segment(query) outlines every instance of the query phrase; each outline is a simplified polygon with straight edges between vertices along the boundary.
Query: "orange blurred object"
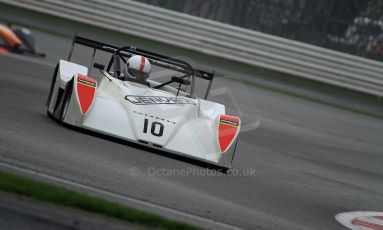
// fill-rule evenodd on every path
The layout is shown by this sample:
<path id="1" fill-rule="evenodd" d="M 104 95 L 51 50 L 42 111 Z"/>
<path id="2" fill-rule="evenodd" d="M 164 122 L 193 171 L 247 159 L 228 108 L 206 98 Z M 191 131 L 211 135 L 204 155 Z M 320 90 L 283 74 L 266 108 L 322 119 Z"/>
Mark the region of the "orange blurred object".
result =
<path id="1" fill-rule="evenodd" d="M 0 36 L 4 41 L 4 42 L 13 47 L 17 46 L 22 44 L 22 41 L 18 38 L 14 32 L 7 27 L 2 25 L 0 25 Z"/>

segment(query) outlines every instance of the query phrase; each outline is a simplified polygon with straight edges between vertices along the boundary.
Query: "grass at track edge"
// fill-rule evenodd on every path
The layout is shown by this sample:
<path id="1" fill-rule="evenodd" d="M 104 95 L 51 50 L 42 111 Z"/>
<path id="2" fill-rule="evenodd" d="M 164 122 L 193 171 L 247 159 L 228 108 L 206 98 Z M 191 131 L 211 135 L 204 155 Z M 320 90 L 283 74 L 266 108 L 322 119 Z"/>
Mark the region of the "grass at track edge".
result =
<path id="1" fill-rule="evenodd" d="M 75 208 L 90 212 L 104 215 L 137 224 L 147 227 L 163 229 L 177 229 L 196 230 L 201 228 L 184 223 L 168 219 L 121 205 L 117 203 L 112 202 L 83 194 L 53 185 L 19 176 L 6 172 L 0 171 L 0 190 L 8 193 L 12 193 L 30 198 L 34 200 L 46 202 Z"/>

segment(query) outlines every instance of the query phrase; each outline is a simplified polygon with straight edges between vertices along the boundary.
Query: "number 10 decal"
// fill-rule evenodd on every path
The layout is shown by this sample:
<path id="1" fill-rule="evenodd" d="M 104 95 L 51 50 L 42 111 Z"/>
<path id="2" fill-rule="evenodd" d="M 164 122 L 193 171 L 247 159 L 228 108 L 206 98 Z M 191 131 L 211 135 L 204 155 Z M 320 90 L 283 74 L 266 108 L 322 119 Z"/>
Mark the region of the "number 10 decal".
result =
<path id="1" fill-rule="evenodd" d="M 162 123 L 158 122 L 152 122 L 151 125 L 150 133 L 155 136 L 160 137 L 163 135 L 164 127 L 164 125 Z M 144 119 L 144 124 L 143 133 L 147 133 L 147 132 L 149 121 L 148 119 Z"/>

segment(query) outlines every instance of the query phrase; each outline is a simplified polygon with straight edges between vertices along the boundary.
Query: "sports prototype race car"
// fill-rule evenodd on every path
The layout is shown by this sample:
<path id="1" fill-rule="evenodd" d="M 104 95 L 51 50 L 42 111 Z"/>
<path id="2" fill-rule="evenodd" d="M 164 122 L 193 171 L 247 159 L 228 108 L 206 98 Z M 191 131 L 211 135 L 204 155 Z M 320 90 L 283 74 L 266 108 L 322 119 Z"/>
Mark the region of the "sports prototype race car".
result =
<path id="1" fill-rule="evenodd" d="M 60 60 L 55 69 L 47 102 L 47 114 L 52 118 L 65 124 L 116 138 L 125 140 L 149 147 L 170 155 L 180 156 L 195 160 L 200 163 L 226 170 L 231 167 L 235 153 L 241 124 L 241 118 L 225 114 L 225 106 L 217 103 L 206 100 L 215 74 L 199 70 L 193 68 L 188 62 L 131 46 L 117 47 L 75 35 L 68 60 Z M 85 66 L 71 62 L 71 57 L 76 44 L 92 48 L 93 54 L 90 66 L 90 70 Z M 204 82 L 207 89 L 203 99 L 195 96 L 196 79 Z M 95 52 L 103 52 L 110 59 L 107 66 L 94 62 Z M 89 74 L 92 67 L 99 70 L 100 79 L 98 81 Z"/>
<path id="2" fill-rule="evenodd" d="M 29 29 L 25 28 L 14 27 L 9 23 L 7 23 L 7 26 L 0 24 L 0 53 L 14 53 L 31 55 L 32 56 L 45 57 L 45 53 L 40 52 L 36 44 L 34 35 Z"/>

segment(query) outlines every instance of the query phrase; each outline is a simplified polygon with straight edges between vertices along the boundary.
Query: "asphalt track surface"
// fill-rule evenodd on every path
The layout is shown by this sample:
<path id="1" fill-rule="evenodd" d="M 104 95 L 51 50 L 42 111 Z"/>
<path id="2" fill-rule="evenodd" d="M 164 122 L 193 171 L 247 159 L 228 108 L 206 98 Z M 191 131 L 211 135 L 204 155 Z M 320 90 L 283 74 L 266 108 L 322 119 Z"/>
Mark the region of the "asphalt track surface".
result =
<path id="1" fill-rule="evenodd" d="M 241 134 L 234 166 L 240 173 L 255 169 L 255 175 L 225 176 L 201 176 L 197 175 L 179 176 L 152 176 L 148 169 L 183 169 L 204 170 L 201 167 L 124 143 L 117 142 L 63 127 L 46 116 L 45 103 L 55 62 L 70 45 L 69 39 L 38 32 L 38 37 L 48 53 L 48 59 L 27 58 L 16 56 L 0 56 L 0 168 L 11 168 L 52 180 L 61 181 L 69 187 L 76 186 L 101 191 L 103 197 L 121 202 L 136 201 L 137 206 L 173 217 L 213 228 L 276 229 L 345 229 L 334 220 L 334 215 L 341 212 L 358 210 L 381 211 L 383 206 L 383 124 L 381 119 L 281 93 L 266 90 L 262 88 L 252 87 L 252 97 L 256 102 L 261 124 L 258 129 Z"/>

